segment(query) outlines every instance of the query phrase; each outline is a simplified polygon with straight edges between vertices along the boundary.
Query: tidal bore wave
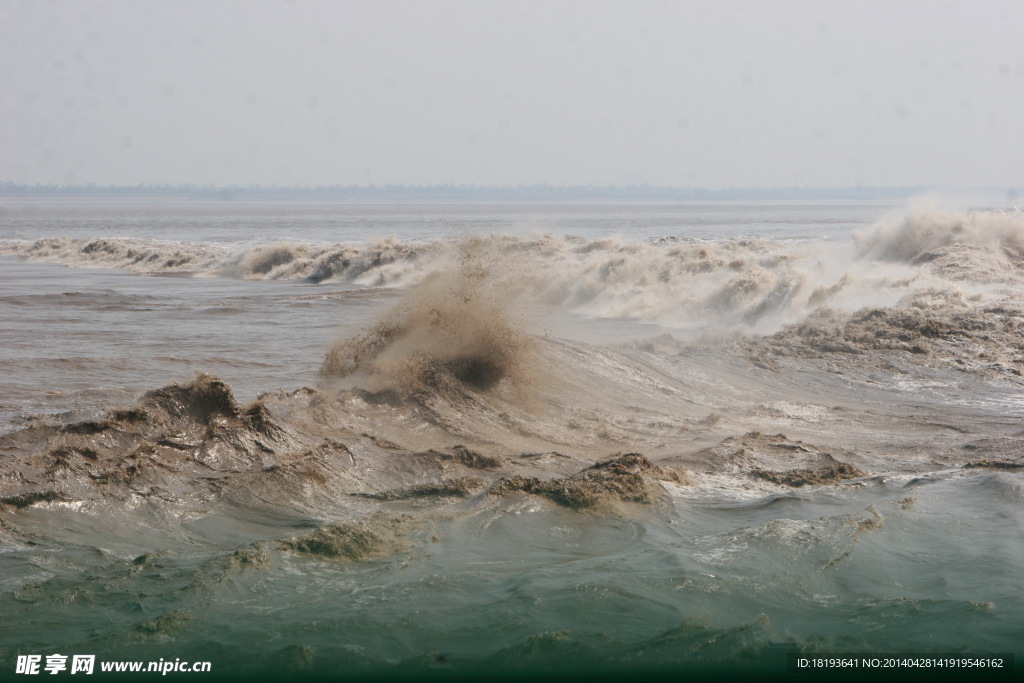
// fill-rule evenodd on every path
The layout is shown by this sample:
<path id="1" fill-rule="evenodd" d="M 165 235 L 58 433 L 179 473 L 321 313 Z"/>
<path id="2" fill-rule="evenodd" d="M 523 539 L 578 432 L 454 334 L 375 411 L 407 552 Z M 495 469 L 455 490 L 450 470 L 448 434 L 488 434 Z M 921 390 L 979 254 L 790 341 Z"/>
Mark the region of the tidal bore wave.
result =
<path id="1" fill-rule="evenodd" d="M 630 242 L 553 237 L 475 237 L 456 244 L 400 242 L 350 246 L 277 243 L 234 252 L 212 246 L 119 239 L 8 241 L 1 248 L 26 259 L 133 271 L 396 287 L 401 297 L 361 333 L 340 339 L 326 351 L 318 384 L 238 402 L 227 383 L 202 372 L 90 419 L 56 415 L 0 437 L 0 610 L 22 625 L 17 644 L 5 637 L 0 648 L 99 652 L 112 659 L 162 658 L 174 647 L 237 674 L 545 670 L 587 667 L 775 666 L 784 652 L 1019 652 L 1024 598 L 1020 588 L 1022 511 L 1022 448 L 1024 218 L 1019 213 L 929 214 L 886 220 L 845 245 L 754 240 Z M 529 311 L 539 306 L 573 314 L 659 322 L 659 332 L 611 346 L 552 337 Z"/>
<path id="2" fill-rule="evenodd" d="M 760 239 L 713 241 L 667 238 L 645 242 L 538 235 L 530 238 L 496 235 L 471 237 L 459 242 L 403 242 L 393 238 L 372 244 L 332 245 L 280 242 L 235 249 L 218 245 L 121 238 L 87 239 L 50 238 L 33 241 L 0 241 L 0 253 L 16 254 L 22 259 L 85 267 L 126 269 L 142 275 L 183 274 L 205 277 L 282 280 L 406 288 L 422 285 L 438 273 L 458 270 L 470 254 L 479 264 L 503 269 L 501 286 L 539 302 L 594 316 L 640 320 L 687 328 L 750 329 L 761 334 L 798 320 L 824 304 L 851 309 L 871 302 L 894 303 L 905 294 L 931 287 L 966 289 L 972 293 L 1021 284 L 1024 267 L 1024 214 L 1018 211 L 982 212 L 967 214 L 919 211 L 886 218 L 845 244 L 804 241 L 776 242 Z"/>

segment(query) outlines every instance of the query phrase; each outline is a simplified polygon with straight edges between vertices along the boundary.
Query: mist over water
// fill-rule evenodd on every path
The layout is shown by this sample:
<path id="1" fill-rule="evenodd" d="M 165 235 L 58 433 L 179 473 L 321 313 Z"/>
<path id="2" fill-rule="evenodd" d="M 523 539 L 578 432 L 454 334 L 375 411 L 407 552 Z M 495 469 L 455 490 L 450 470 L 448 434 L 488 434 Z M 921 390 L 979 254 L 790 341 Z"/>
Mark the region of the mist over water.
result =
<path id="1" fill-rule="evenodd" d="M 0 228 L 1 437 L 0 442 L 0 608 L 23 627 L 0 641 L 3 651 L 90 651 L 115 659 L 204 658 L 229 672 L 304 671 L 308 673 L 539 670 L 600 665 L 625 668 L 753 665 L 781 673 L 786 652 L 1020 652 L 1024 617 L 1020 425 L 1024 363 L 1024 215 L 1009 207 L 963 212 L 822 204 L 426 207 L 346 207 L 277 206 L 244 241 L 234 227 L 253 219 L 249 207 L 40 207 L 8 211 Z"/>

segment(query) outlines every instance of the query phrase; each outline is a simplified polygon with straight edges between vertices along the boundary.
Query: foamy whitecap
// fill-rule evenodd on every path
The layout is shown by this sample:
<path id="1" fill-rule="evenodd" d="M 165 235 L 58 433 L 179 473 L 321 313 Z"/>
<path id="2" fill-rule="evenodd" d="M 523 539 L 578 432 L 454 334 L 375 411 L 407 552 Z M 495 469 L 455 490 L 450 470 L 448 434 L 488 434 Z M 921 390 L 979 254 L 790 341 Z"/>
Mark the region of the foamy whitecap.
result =
<path id="1" fill-rule="evenodd" d="M 959 213 L 916 210 L 882 220 L 846 244 L 813 241 L 782 242 L 757 239 L 629 241 L 615 238 L 587 239 L 549 235 L 522 237 L 496 234 L 475 236 L 459 242 L 413 242 L 390 238 L 367 244 L 324 244 L 284 241 L 234 249 L 221 245 L 118 238 L 79 240 L 54 237 L 33 242 L 10 240 L 0 243 L 0 253 L 14 253 L 25 259 L 95 267 L 126 269 L 141 274 L 179 273 L 207 277 L 286 280 L 371 287 L 430 288 L 471 251 L 480 269 L 500 275 L 500 286 L 515 293 L 519 299 L 590 317 L 652 322 L 696 337 L 725 329 L 765 335 L 800 320 L 822 305 L 853 311 L 864 306 L 892 306 L 909 293 L 929 289 L 984 291 L 1024 279 L 1024 215 L 1020 211 Z"/>

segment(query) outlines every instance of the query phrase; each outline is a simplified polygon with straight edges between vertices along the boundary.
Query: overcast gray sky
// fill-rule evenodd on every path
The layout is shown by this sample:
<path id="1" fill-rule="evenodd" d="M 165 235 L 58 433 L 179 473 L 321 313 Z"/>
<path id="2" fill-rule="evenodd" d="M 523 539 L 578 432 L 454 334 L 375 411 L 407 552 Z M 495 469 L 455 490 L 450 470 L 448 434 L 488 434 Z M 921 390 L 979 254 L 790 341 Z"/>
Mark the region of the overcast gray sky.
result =
<path id="1" fill-rule="evenodd" d="M 1024 3 L 1013 1 L 931 2 L 666 1 L 479 0 L 357 1 L 0 1 L 0 181 L 84 184 L 190 183 L 221 184 L 633 184 L 724 186 L 915 185 L 962 186 L 1024 184 Z"/>

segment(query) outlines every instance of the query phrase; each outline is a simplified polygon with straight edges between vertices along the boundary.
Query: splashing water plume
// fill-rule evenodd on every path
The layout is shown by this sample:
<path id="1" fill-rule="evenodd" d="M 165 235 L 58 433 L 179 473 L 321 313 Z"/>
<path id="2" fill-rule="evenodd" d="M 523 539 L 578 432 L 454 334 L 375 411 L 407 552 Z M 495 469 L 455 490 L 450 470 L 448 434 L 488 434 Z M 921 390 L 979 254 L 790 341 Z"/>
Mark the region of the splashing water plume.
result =
<path id="1" fill-rule="evenodd" d="M 507 256 L 499 256 L 483 239 L 470 239 L 461 245 L 456 261 L 432 273 L 364 335 L 343 340 L 329 349 L 320 374 L 328 382 L 353 376 L 362 378 L 366 389 L 374 393 L 386 392 L 403 395 L 440 388 L 454 383 L 473 390 L 488 391 L 504 380 L 521 385 L 528 380 L 528 358 L 531 348 L 530 336 L 522 330 L 521 320 L 511 312 L 518 310 L 510 260 Z"/>

